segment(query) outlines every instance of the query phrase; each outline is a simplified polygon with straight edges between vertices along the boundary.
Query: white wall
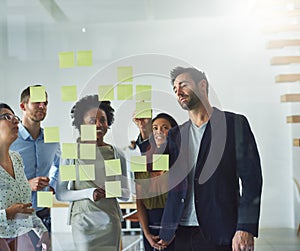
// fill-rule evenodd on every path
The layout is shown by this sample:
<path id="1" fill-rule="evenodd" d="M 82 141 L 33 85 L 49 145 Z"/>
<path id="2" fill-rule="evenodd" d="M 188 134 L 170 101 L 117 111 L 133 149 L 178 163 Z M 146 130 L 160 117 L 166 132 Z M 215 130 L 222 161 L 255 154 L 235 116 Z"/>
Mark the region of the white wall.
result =
<path id="1" fill-rule="evenodd" d="M 62 141 L 72 140 L 72 133 L 69 113 L 72 103 L 63 103 L 60 99 L 60 86 L 76 84 L 80 90 L 86 91 L 88 81 L 102 68 L 121 58 L 128 57 L 138 54 L 151 53 L 162 54 L 181 59 L 203 70 L 207 73 L 212 88 L 215 93 L 213 103 L 221 108 L 245 114 L 249 120 L 255 135 L 261 156 L 264 180 L 262 208 L 261 215 L 261 227 L 294 227 L 293 208 L 292 163 L 292 147 L 291 127 L 285 123 L 285 116 L 289 114 L 289 106 L 280 103 L 280 96 L 284 91 L 283 86 L 275 85 L 274 80 L 276 69 L 272 68 L 269 63 L 271 55 L 265 48 L 267 38 L 254 23 L 241 19 L 220 17 L 206 18 L 157 21 L 118 23 L 86 26 L 87 32 L 82 34 L 80 26 L 72 25 L 54 25 L 43 26 L 35 23 L 30 25 L 16 20 L 10 20 L 7 25 L 9 33 L 6 33 L 6 27 L 2 25 L 1 40 L 5 41 L 8 34 L 8 56 L 3 50 L 0 71 L 1 89 L 0 100 L 12 105 L 17 114 L 21 115 L 18 105 L 20 91 L 29 84 L 35 82 L 40 82 L 46 85 L 50 100 L 48 116 L 43 125 L 48 126 L 57 125 L 61 127 L 61 135 Z M 179 108 L 175 100 L 169 95 L 172 91 L 169 81 L 166 77 L 154 77 L 145 80 L 152 84 L 154 89 L 167 92 L 153 97 L 156 101 L 157 107 L 165 107 L 168 103 L 167 110 L 181 122 L 186 118 L 186 114 Z M 77 67 L 70 69 L 58 69 L 58 51 L 93 50 L 94 65 L 90 67 Z M 118 118 L 107 140 L 115 140 L 119 133 L 123 131 L 126 137 L 116 143 L 123 145 L 138 133 L 135 128 L 130 122 L 130 108 L 123 113 L 128 112 L 126 122 Z M 113 102 L 116 108 L 123 105 L 117 102 Z M 167 77 L 169 69 L 165 69 Z"/>

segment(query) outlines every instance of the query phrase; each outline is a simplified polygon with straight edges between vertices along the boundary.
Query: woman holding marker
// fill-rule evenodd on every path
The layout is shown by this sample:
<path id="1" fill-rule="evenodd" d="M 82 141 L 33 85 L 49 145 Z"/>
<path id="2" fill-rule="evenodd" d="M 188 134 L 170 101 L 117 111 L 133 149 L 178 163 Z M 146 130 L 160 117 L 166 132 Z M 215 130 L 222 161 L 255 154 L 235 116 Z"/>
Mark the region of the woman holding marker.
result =
<path id="1" fill-rule="evenodd" d="M 72 230 L 73 238 L 76 250 L 85 251 L 119 251 L 120 247 L 121 233 L 121 223 L 122 215 L 116 198 L 107 198 L 105 187 L 105 183 L 111 181 L 117 181 L 121 186 L 121 199 L 126 200 L 129 198 L 129 193 L 126 166 L 126 161 L 122 153 L 115 147 L 103 141 L 104 137 L 114 120 L 114 110 L 111 106 L 109 101 L 98 101 L 98 95 L 94 95 L 84 97 L 75 104 L 71 111 L 71 115 L 75 128 L 79 130 L 80 136 L 77 140 L 80 146 L 78 147 L 79 159 L 67 159 L 63 161 L 63 165 L 76 165 L 77 177 L 75 181 L 62 181 L 60 176 L 57 188 L 56 196 L 58 200 L 65 201 L 70 201 L 69 222 L 72 226 Z M 111 176 L 107 176 L 104 160 L 120 159 L 121 167 L 121 174 Z M 94 145 L 96 149 L 96 158 L 82 156 L 80 150 L 84 144 Z M 82 125 L 91 125 L 96 127 L 96 139 L 85 138 Z M 95 170 L 95 177 L 88 180 L 86 178 L 82 179 L 81 175 L 86 165 L 94 166 Z M 86 172 L 86 176 L 91 175 Z M 60 171 L 62 173 L 62 165 Z"/>
<path id="2" fill-rule="evenodd" d="M 18 136 L 18 124 L 20 120 L 14 113 L 12 109 L 6 103 L 0 103 L 0 250 L 7 251 L 13 251 L 17 250 L 24 251 L 35 251 L 34 247 L 27 233 L 33 229 L 40 238 L 40 240 L 36 247 L 42 246 L 42 251 L 51 250 L 50 238 L 46 228 L 41 221 L 35 214 L 31 202 L 31 190 L 23 169 L 23 162 L 21 156 L 17 153 L 9 150 L 10 145 L 15 141 Z"/>
<path id="3" fill-rule="evenodd" d="M 136 183 L 137 203 L 138 216 L 143 232 L 144 246 L 146 251 L 159 250 L 163 249 L 170 251 L 174 250 L 174 243 L 172 243 L 166 248 L 157 244 L 160 224 L 167 196 L 167 183 L 163 179 L 159 180 L 159 176 L 165 173 L 165 171 L 154 171 L 152 161 L 153 154 L 163 154 L 165 151 L 167 134 L 171 128 L 177 126 L 177 123 L 173 117 L 165 113 L 159 113 L 152 121 L 152 134 L 149 140 L 150 144 L 146 154 L 147 160 L 147 172 L 135 172 Z M 162 170 L 166 167 L 161 167 Z"/>

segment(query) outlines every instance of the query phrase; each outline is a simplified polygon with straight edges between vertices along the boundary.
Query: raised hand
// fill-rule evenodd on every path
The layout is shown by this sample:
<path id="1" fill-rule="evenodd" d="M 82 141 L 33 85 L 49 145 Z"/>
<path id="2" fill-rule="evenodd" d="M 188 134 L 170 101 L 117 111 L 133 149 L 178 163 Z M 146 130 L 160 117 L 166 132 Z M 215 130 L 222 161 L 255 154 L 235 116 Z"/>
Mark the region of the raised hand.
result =
<path id="1" fill-rule="evenodd" d="M 32 191 L 37 191 L 42 190 L 46 187 L 50 185 L 49 184 L 50 179 L 48 177 L 44 176 L 40 176 L 29 180 L 29 184 L 31 188 Z"/>
<path id="2" fill-rule="evenodd" d="M 93 193 L 93 197 L 94 201 L 97 201 L 101 199 L 101 198 L 105 198 L 105 190 L 99 187 L 95 189 Z"/>

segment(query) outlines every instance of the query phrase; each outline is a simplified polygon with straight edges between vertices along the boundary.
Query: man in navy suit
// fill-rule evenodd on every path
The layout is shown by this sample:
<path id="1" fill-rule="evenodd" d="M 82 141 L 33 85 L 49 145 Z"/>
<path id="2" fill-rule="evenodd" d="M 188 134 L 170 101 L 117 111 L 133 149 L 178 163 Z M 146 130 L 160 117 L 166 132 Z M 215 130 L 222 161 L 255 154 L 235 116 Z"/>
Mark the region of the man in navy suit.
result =
<path id="1" fill-rule="evenodd" d="M 158 242 L 162 249 L 175 238 L 175 250 L 232 251 L 254 251 L 254 237 L 258 237 L 258 232 L 262 183 L 262 178 L 260 160 L 255 140 L 247 119 L 241 115 L 223 111 L 211 106 L 208 100 L 208 82 L 204 73 L 194 68 L 176 67 L 171 73 L 173 89 L 182 108 L 188 111 L 189 120 L 180 126 L 170 130 L 168 137 L 168 149 L 170 156 L 169 184 L 170 188 L 165 208 Z"/>

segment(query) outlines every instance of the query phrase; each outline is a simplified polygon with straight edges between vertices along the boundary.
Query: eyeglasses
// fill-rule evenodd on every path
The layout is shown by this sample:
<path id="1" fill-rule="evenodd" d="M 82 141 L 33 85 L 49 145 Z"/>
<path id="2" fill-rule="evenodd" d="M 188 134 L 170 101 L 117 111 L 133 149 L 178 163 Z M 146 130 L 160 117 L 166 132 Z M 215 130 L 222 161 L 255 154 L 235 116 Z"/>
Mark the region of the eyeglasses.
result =
<path id="1" fill-rule="evenodd" d="M 4 119 L 8 121 L 12 121 L 14 119 L 18 121 L 19 122 L 21 122 L 21 119 L 17 116 L 12 114 L 6 113 L 5 114 L 1 114 L 0 117 L 0 119 Z"/>

